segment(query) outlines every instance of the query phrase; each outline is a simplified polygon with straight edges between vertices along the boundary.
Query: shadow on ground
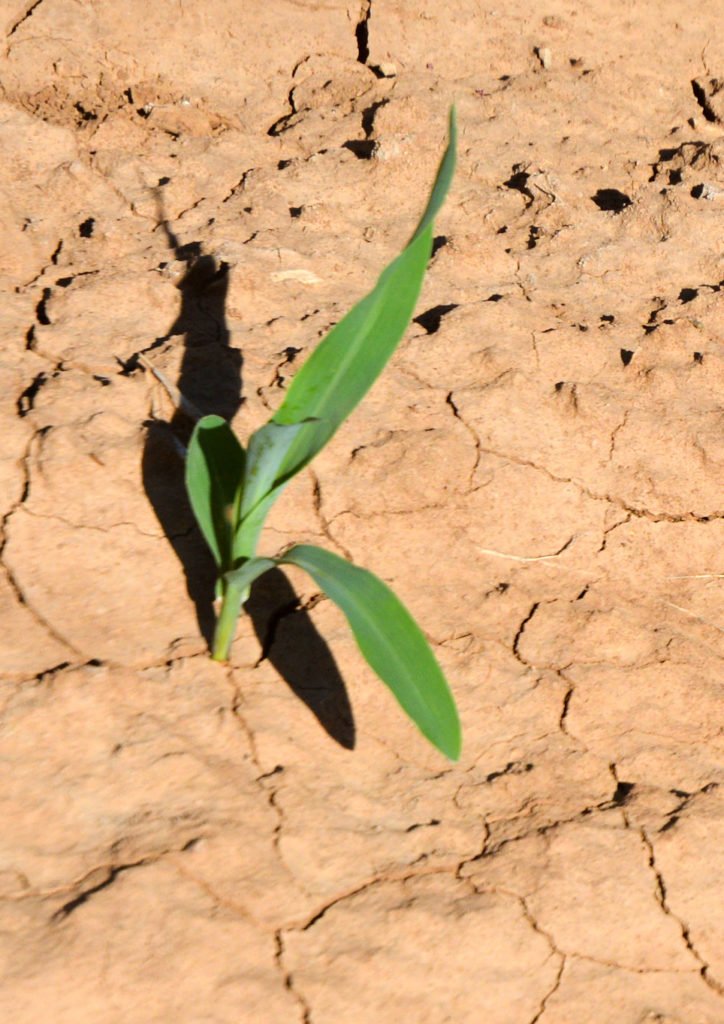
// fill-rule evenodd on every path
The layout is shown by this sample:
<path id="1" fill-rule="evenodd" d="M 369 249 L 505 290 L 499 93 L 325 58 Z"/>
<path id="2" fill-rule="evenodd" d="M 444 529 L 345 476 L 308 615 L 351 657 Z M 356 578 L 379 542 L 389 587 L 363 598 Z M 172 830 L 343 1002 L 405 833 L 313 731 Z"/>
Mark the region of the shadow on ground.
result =
<path id="1" fill-rule="evenodd" d="M 179 314 L 166 335 L 155 342 L 148 352 L 180 336 L 183 340 L 183 356 L 177 386 L 184 398 L 203 414 L 215 414 L 231 421 L 243 402 L 242 353 L 231 346 L 225 311 L 229 266 L 204 253 L 199 242 L 181 245 L 163 216 L 159 192 L 160 223 L 175 259 L 185 263 L 187 268 L 178 286 L 181 297 Z M 261 645 L 260 661 L 267 657 L 295 694 L 306 704 L 330 736 L 348 750 L 355 746 L 355 728 L 347 690 L 328 647 L 301 606 L 282 571 L 269 572 L 256 584 L 246 607 Z M 179 445 L 187 446 L 194 425 L 186 413 L 177 409 L 170 421 L 149 419 L 143 458 L 143 485 L 161 526 L 184 569 L 187 591 L 195 607 L 199 629 L 210 646 L 215 622 L 213 607 L 215 575 L 214 562 L 196 525 L 191 522 L 184 480 L 184 467 Z"/>
<path id="2" fill-rule="evenodd" d="M 275 569 L 263 575 L 253 587 L 251 597 L 246 606 L 261 646 L 261 658 L 267 658 L 297 696 L 306 704 L 329 735 L 345 749 L 354 749 L 356 735 L 353 715 L 346 687 L 328 646 L 313 624 L 283 572 Z"/>

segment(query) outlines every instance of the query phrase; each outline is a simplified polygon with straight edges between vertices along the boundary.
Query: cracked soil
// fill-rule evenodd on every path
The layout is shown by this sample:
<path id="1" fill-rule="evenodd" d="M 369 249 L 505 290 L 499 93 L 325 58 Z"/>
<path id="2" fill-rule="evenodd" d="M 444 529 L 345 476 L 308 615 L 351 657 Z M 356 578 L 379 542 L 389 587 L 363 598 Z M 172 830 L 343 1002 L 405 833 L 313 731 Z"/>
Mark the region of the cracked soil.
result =
<path id="1" fill-rule="evenodd" d="M 0 521 L 0 1019 L 18 1024 L 638 1024 L 720 1024 L 724 1019 L 724 806 L 722 722 L 724 647 L 724 44 L 719 6 L 662 0 L 497 4 L 466 0 L 268 0 L 256 3 L 1 0 L 4 52 L 0 60 Z M 460 161 L 414 322 L 381 380 L 327 449 L 276 506 L 261 548 L 272 554 L 291 541 L 321 542 L 391 581 L 432 641 L 462 710 L 464 757 L 452 766 L 429 749 L 361 660 L 339 614 L 302 574 L 270 574 L 256 586 L 227 667 L 208 660 L 212 570 L 184 498 L 180 451 L 189 427 L 148 367 L 158 369 L 198 409 L 227 416 L 243 439 L 275 410 L 295 369 L 403 245 L 419 213 L 444 144 L 447 108 L 457 103 Z"/>

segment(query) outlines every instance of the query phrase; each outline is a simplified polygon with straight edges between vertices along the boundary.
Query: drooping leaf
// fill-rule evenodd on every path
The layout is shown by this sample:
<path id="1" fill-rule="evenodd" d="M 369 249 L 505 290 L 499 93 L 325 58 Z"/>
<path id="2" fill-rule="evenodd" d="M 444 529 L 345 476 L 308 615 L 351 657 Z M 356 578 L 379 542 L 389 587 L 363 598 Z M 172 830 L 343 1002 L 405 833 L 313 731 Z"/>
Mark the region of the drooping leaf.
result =
<path id="1" fill-rule="evenodd" d="M 412 317 L 432 247 L 434 217 L 443 202 L 454 172 L 457 130 L 454 109 L 450 113 L 449 142 L 441 163 L 424 213 L 407 247 L 383 272 L 373 290 L 365 297 L 331 330 L 294 377 L 284 402 L 272 419 L 277 424 L 298 424 L 308 420 L 290 446 L 280 467 L 276 480 L 277 485 L 282 484 L 307 464 L 329 440 L 373 384 L 399 343 Z"/>
<path id="2" fill-rule="evenodd" d="M 197 421 L 188 449 L 185 473 L 187 491 L 194 515 L 219 567 L 223 570 L 231 566 L 235 522 L 237 518 L 240 492 L 245 462 L 244 450 L 226 421 L 219 416 L 209 415 Z"/>
<path id="3" fill-rule="evenodd" d="M 422 632 L 402 603 L 384 583 L 368 571 L 352 565 L 333 553 L 311 545 L 297 545 L 275 560 L 277 564 L 293 564 L 307 571 L 321 588 L 340 608 L 346 617 L 363 655 L 422 733 L 443 753 L 452 760 L 459 759 L 461 743 L 460 725 L 455 703 L 444 675 Z M 259 563 L 270 560 L 254 559 Z"/>
<path id="4" fill-rule="evenodd" d="M 266 557 L 253 557 L 248 559 L 239 567 L 226 573 L 224 579 L 228 585 L 233 587 L 242 592 L 246 591 L 257 578 L 270 569 L 275 568 L 278 563 L 277 559 Z"/>

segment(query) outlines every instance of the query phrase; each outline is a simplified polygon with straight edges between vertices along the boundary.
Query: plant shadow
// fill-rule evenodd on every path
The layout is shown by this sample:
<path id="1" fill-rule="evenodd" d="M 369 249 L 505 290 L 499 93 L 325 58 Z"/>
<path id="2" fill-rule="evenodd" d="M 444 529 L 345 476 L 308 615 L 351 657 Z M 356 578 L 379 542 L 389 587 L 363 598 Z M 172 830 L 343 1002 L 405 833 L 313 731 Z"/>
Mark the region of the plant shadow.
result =
<path id="1" fill-rule="evenodd" d="M 356 738 L 354 718 L 346 686 L 328 646 L 313 624 L 283 572 L 277 568 L 261 576 L 252 588 L 251 596 L 245 607 L 251 619 L 262 649 L 261 660 L 268 659 L 296 696 L 305 703 L 331 738 L 346 749 L 354 749 Z"/>
<path id="2" fill-rule="evenodd" d="M 186 270 L 177 286 L 181 297 L 179 314 L 166 335 L 156 341 L 147 351 L 151 351 L 178 337 L 183 337 L 183 354 L 177 386 L 182 395 L 203 413 L 215 413 L 231 420 L 241 405 L 243 359 L 240 352 L 230 347 L 225 315 L 225 303 L 228 284 L 228 266 L 203 252 L 200 242 L 181 246 L 163 218 L 161 222 L 169 246 L 176 259 L 186 264 Z M 214 625 L 213 603 L 215 575 L 213 561 L 202 537 L 195 525 L 186 494 L 181 446 L 187 447 L 194 425 L 186 413 L 177 408 L 169 421 L 152 418 L 145 423 L 147 430 L 142 463 L 142 475 L 145 490 L 165 535 L 172 546 L 184 570 L 187 591 L 194 605 L 199 628 L 207 643 L 211 642 Z"/>
<path id="3" fill-rule="evenodd" d="M 205 253 L 200 242 L 181 244 L 165 218 L 160 188 L 156 193 L 159 226 L 163 229 L 170 252 L 187 267 L 179 283 L 180 310 L 168 333 L 143 351 L 153 360 L 153 351 L 179 337 L 183 338 L 183 355 L 176 387 L 201 414 L 216 414 L 231 421 L 243 402 L 243 359 L 241 351 L 231 346 L 225 311 L 230 266 Z M 247 606 L 262 646 L 262 656 L 268 658 L 293 691 L 309 707 L 328 734 L 344 747 L 354 748 L 355 729 L 346 688 L 327 645 L 303 609 L 293 615 L 293 625 L 285 624 L 280 640 L 274 642 L 278 625 L 299 602 L 283 574 L 274 570 L 257 583 Z M 216 572 L 213 559 L 195 523 L 187 498 L 180 445 L 187 447 L 194 425 L 186 412 L 176 409 L 170 420 L 148 419 L 142 462 L 143 486 L 161 527 L 183 568 L 188 595 L 193 603 L 201 634 L 210 646 L 215 624 L 213 605 Z M 125 374 L 140 368 L 139 352 L 122 367 Z"/>

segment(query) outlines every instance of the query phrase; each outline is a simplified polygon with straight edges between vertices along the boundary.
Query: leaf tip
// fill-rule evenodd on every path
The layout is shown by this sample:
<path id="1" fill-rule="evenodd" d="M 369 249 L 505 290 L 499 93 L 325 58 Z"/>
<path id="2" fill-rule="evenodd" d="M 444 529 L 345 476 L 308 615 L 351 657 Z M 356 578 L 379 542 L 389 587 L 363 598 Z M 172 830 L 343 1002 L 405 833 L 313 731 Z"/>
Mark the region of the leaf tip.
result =
<path id="1" fill-rule="evenodd" d="M 462 739 L 459 724 L 455 733 L 452 737 L 448 737 L 444 742 L 437 744 L 438 748 L 451 762 L 456 763 L 460 760 L 462 749 Z"/>

